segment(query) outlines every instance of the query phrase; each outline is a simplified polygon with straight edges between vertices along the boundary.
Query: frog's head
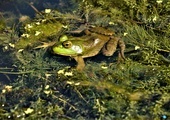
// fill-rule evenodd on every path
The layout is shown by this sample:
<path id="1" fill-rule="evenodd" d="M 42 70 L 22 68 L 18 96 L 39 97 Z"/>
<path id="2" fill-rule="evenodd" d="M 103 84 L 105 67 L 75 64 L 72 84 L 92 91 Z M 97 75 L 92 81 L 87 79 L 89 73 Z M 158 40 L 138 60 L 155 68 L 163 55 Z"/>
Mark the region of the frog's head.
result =
<path id="1" fill-rule="evenodd" d="M 65 35 L 64 35 L 59 38 L 59 42 L 55 44 L 52 48 L 52 51 L 56 54 L 67 56 L 76 56 L 83 53 L 81 52 L 83 51 L 81 45 L 75 40 L 69 40 L 67 36 Z"/>

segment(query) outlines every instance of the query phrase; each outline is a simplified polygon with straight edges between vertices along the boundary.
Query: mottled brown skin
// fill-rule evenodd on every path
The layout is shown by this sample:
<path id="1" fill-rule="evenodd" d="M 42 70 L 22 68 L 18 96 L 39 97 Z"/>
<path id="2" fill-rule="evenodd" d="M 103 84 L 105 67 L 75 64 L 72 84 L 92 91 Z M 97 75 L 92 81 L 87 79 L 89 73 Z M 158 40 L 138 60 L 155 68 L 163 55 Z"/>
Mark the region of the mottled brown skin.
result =
<path id="1" fill-rule="evenodd" d="M 118 37 L 113 36 L 114 34 L 114 32 L 110 30 L 106 29 L 102 27 L 95 27 L 93 28 L 92 28 L 88 30 L 85 31 L 85 32 L 87 35 L 91 34 L 89 35 L 94 35 L 98 37 L 98 38 L 102 40 L 107 41 L 105 45 L 103 46 L 102 53 L 106 56 L 112 56 L 116 50 L 117 46 L 120 47 L 120 54 L 122 58 L 123 59 L 125 60 L 124 52 L 125 48 L 125 43 Z"/>
<path id="2" fill-rule="evenodd" d="M 77 56 L 72 56 L 77 62 L 77 70 L 84 70 L 82 69 L 86 66 L 85 65 L 83 58 L 90 57 L 97 55 L 99 52 L 100 51 L 104 54 L 102 55 L 108 56 L 112 56 L 116 50 L 118 46 L 120 48 L 119 55 L 118 62 L 121 60 L 125 60 L 124 52 L 125 48 L 125 43 L 118 37 L 113 36 L 114 34 L 114 32 L 110 30 L 106 29 L 102 27 L 92 27 L 94 28 L 90 28 L 85 30 L 84 31 L 86 35 L 86 37 L 90 37 L 87 39 L 95 39 L 93 40 L 97 39 L 100 40 L 99 44 L 96 44 L 98 45 L 91 47 L 94 49 L 90 49 L 88 53 L 88 51 L 85 51 L 85 53 L 81 55 Z"/>

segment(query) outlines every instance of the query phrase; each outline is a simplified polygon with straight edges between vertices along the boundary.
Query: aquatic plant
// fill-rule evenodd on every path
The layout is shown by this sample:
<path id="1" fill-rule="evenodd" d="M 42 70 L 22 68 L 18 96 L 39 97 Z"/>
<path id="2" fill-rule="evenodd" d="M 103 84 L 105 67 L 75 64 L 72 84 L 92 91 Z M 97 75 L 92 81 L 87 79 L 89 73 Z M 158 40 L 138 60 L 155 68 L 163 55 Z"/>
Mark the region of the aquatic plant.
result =
<path id="1" fill-rule="evenodd" d="M 73 3 L 78 2 L 80 7 L 74 14 L 70 13 L 62 13 L 56 10 L 47 9 L 37 14 L 33 20 L 23 24 L 25 28 L 19 41 L 14 44 L 15 47 L 4 52 L 9 54 L 10 50 L 11 68 L 0 68 L 0 74 L 6 75 L 11 81 L 9 84 L 0 84 L 0 119 L 86 119 L 123 119 L 127 120 L 132 119 L 166 119 L 170 117 L 170 79 L 170 69 L 170 59 L 169 26 L 168 22 L 169 2 L 165 0 L 160 3 L 153 1 L 146 1 L 142 0 L 138 1 L 122 0 L 118 1 L 108 0 L 72 0 Z M 80 72 L 70 68 L 69 66 L 75 65 L 75 61 L 67 57 L 54 55 L 47 49 L 34 49 L 40 42 L 49 41 L 57 41 L 58 37 L 67 30 L 77 29 L 80 25 L 85 23 L 84 20 L 92 25 L 108 27 L 116 31 L 126 43 L 126 51 L 125 49 L 126 62 L 119 64 L 115 63 L 117 57 L 113 56 L 107 58 L 100 55 L 85 60 L 87 65 L 84 71 Z M 9 56 L 5 57 L 1 55 L 3 51 L 1 48 L 0 58 L 9 58 Z M 3 37 L 11 43 L 10 37 Z M 9 75 L 17 75 L 13 80 Z M 2 46 L 6 46 L 10 43 L 2 44 Z M 54 29 L 51 32 L 50 26 Z M 32 45 L 28 47 L 31 43 Z"/>
<path id="2" fill-rule="evenodd" d="M 137 59 L 135 60 L 139 60 L 143 63 L 147 64 L 151 64 L 155 65 L 158 64 L 169 64 L 170 62 L 167 55 L 168 55 L 170 51 L 169 47 L 170 41 L 165 37 L 160 37 L 160 36 L 155 34 L 152 29 L 150 30 L 146 30 L 142 27 L 140 27 L 136 25 L 126 26 L 127 31 L 126 29 L 125 37 L 124 38 L 127 45 L 127 47 L 128 45 L 130 50 L 131 48 L 133 52 L 134 50 L 134 54 L 132 54 L 133 58 Z M 127 50 L 127 52 L 130 52 L 128 49 Z M 135 56 L 135 52 L 136 50 L 136 54 Z"/>
<path id="3" fill-rule="evenodd" d="M 0 20 L 0 32 L 1 32 L 5 29 L 6 25 L 4 21 L 5 20 Z"/>

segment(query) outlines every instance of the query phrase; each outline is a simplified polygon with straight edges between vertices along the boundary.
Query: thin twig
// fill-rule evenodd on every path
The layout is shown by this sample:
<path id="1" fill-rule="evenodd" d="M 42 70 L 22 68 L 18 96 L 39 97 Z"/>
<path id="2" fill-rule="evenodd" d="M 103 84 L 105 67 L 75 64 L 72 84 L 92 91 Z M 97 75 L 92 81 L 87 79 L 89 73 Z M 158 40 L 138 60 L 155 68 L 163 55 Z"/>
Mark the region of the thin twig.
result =
<path id="1" fill-rule="evenodd" d="M 39 11 L 33 4 L 33 2 L 28 3 L 30 2 L 26 2 L 34 11 L 40 15 L 42 15 L 40 11 L 39 13 Z"/>
<path id="2" fill-rule="evenodd" d="M 8 72 L 0 71 L 0 74 L 18 74 L 16 75 L 20 74 L 24 74 L 33 72 L 35 71 L 31 71 L 21 72 Z"/>

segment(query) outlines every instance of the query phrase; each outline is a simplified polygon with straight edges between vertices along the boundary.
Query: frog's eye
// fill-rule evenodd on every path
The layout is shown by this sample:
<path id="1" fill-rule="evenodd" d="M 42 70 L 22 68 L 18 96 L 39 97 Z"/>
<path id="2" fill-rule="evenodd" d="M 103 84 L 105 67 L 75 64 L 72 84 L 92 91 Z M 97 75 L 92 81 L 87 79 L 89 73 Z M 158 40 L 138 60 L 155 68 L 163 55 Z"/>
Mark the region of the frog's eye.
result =
<path id="1" fill-rule="evenodd" d="M 72 46 L 72 42 L 70 41 L 65 41 L 62 43 L 63 47 L 68 48 L 70 48 Z"/>

